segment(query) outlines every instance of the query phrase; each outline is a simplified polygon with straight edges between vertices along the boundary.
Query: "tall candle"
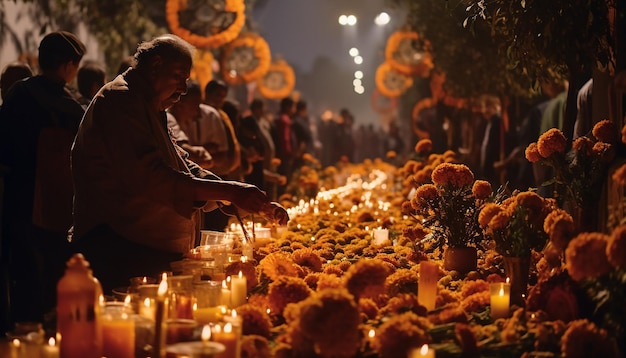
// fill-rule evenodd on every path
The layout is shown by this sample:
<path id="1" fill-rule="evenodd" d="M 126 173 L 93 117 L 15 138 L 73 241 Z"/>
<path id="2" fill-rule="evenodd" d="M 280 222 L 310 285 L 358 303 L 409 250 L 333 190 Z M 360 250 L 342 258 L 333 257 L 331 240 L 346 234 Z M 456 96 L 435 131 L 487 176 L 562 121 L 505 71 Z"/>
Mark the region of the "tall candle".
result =
<path id="1" fill-rule="evenodd" d="M 389 235 L 389 230 L 387 229 L 383 229 L 379 228 L 373 230 L 373 244 L 377 245 L 381 245 L 388 241 Z"/>
<path id="2" fill-rule="evenodd" d="M 127 313 L 123 313 L 118 317 L 113 317 L 109 319 L 105 318 L 101 321 L 103 344 L 103 356 L 107 357 L 124 358 L 134 358 L 135 354 L 135 326 L 134 321 Z"/>
<path id="3" fill-rule="evenodd" d="M 430 311 L 435 309 L 437 293 L 437 284 L 439 273 L 439 268 L 436 263 L 429 261 L 422 261 L 420 264 L 418 287 L 418 302 Z"/>
<path id="4" fill-rule="evenodd" d="M 215 356 L 218 358 L 240 358 L 240 345 L 239 338 L 236 333 L 232 324 L 233 323 L 227 322 L 229 323 L 214 325 L 212 335 L 214 341 L 223 344 L 225 347 L 225 351 Z"/>
<path id="5" fill-rule="evenodd" d="M 505 318 L 509 316 L 510 294 L 510 284 L 506 283 L 491 283 L 490 286 L 491 315 L 493 319 L 501 318 Z"/>
<path id="6" fill-rule="evenodd" d="M 222 280 L 221 299 L 221 305 L 228 307 L 230 307 L 231 303 L 231 290 L 229 290 L 225 280 Z"/>
<path id="7" fill-rule="evenodd" d="M 246 303 L 247 291 L 247 284 L 245 276 L 243 276 L 241 270 L 238 276 L 231 276 L 231 307 L 238 307 Z"/>
<path id="8" fill-rule="evenodd" d="M 167 274 L 163 272 L 162 278 L 157 293 L 155 313 L 155 334 L 153 352 L 155 358 L 163 358 L 165 354 L 164 348 L 165 344 L 165 332 L 164 327 L 167 301 L 166 294 L 168 291 Z"/>

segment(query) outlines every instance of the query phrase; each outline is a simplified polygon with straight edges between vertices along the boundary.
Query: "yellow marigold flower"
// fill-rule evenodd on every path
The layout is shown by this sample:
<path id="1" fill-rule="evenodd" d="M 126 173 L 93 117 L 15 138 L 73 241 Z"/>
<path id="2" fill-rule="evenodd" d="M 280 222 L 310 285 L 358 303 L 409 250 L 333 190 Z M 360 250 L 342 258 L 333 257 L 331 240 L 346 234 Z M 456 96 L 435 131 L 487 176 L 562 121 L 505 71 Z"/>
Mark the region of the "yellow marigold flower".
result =
<path id="1" fill-rule="evenodd" d="M 418 286 L 418 277 L 417 273 L 408 269 L 398 269 L 397 271 L 387 277 L 385 283 L 386 291 L 389 296 L 395 296 L 401 293 L 413 293 L 417 292 Z"/>
<path id="2" fill-rule="evenodd" d="M 456 152 L 455 152 L 451 150 L 446 150 L 442 155 L 443 158 L 445 162 L 456 160 Z"/>
<path id="3" fill-rule="evenodd" d="M 577 232 L 576 227 L 571 216 L 569 215 L 561 215 L 556 218 L 553 224 L 549 236 L 551 241 L 555 247 L 562 251 L 567 247 L 572 238 L 576 236 Z"/>
<path id="4" fill-rule="evenodd" d="M 613 122 L 607 119 L 605 119 L 595 124 L 592 130 L 592 134 L 598 141 L 612 144 L 616 143 L 616 135 L 617 129 Z"/>
<path id="5" fill-rule="evenodd" d="M 403 167 L 404 175 L 410 175 L 414 174 L 419 163 L 417 161 L 413 160 L 408 160 Z"/>
<path id="6" fill-rule="evenodd" d="M 542 158 L 538 150 L 537 143 L 534 142 L 529 144 L 525 150 L 525 156 L 528 161 L 532 163 L 538 162 Z"/>
<path id="7" fill-rule="evenodd" d="M 482 291 L 473 294 L 469 296 L 462 300 L 461 305 L 462 309 L 467 313 L 476 312 L 482 311 L 486 306 L 490 304 L 490 291 Z"/>
<path id="8" fill-rule="evenodd" d="M 564 153 L 566 146 L 566 138 L 560 130 L 556 128 L 551 128 L 540 136 L 537 143 L 537 148 L 539 153 L 542 157 L 547 158 L 554 153 L 557 152 Z"/>
<path id="9" fill-rule="evenodd" d="M 620 269 L 626 269 L 626 224 L 618 227 L 612 232 L 607 245 L 606 252 L 609 261 L 613 267 Z"/>
<path id="10" fill-rule="evenodd" d="M 268 315 L 264 309 L 250 304 L 245 304 L 237 308 L 237 312 L 238 316 L 242 317 L 242 331 L 243 335 L 256 335 L 268 338 L 270 337 L 270 331 L 272 327 L 272 323 Z"/>
<path id="11" fill-rule="evenodd" d="M 377 305 L 372 299 L 366 298 L 361 298 L 360 300 L 359 298 L 358 306 L 359 312 L 367 317 L 367 319 L 375 319 L 378 315 L 379 310 Z"/>
<path id="12" fill-rule="evenodd" d="M 420 305 L 415 294 L 411 294 L 403 293 L 389 298 L 391 296 L 384 296 L 388 298 L 386 302 L 384 302 L 384 306 L 381 310 L 381 315 L 385 316 L 388 315 L 399 314 L 405 312 L 412 312 L 420 316 L 425 316 L 427 312 L 426 308 Z"/>
<path id="13" fill-rule="evenodd" d="M 318 272 L 311 272 L 305 276 L 304 281 L 312 290 L 316 290 L 317 288 L 318 282 L 320 278 L 323 274 Z"/>
<path id="14" fill-rule="evenodd" d="M 467 315 L 461 308 L 457 300 L 457 303 L 444 307 L 440 310 L 432 311 L 434 312 L 429 313 L 428 318 L 432 323 L 437 325 L 455 322 L 460 323 L 464 323 L 468 321 Z"/>
<path id="15" fill-rule="evenodd" d="M 593 150 L 594 142 L 586 136 L 583 136 L 578 138 L 574 141 L 573 146 L 574 150 L 587 156 L 591 156 L 593 154 Z"/>
<path id="16" fill-rule="evenodd" d="M 430 154 L 427 160 L 430 164 L 440 161 L 441 161 L 441 155 L 439 154 L 434 153 Z M 436 167 L 436 165 L 433 166 Z"/>
<path id="17" fill-rule="evenodd" d="M 544 201 L 542 197 L 536 193 L 530 191 L 522 192 L 515 196 L 515 201 L 520 205 L 526 208 L 533 210 L 537 212 L 543 210 L 544 206 Z"/>
<path id="18" fill-rule="evenodd" d="M 502 229 L 506 227 L 510 221 L 511 217 L 511 215 L 507 212 L 502 211 L 493 216 L 488 225 L 491 229 L 496 230 Z"/>
<path id="19" fill-rule="evenodd" d="M 548 213 L 545 219 L 544 220 L 544 231 L 549 235 L 551 234 L 554 223 L 555 222 L 562 216 L 566 216 L 567 217 L 573 221 L 571 215 L 564 210 L 562 209 L 557 208 Z"/>
<path id="20" fill-rule="evenodd" d="M 615 182 L 622 186 L 626 186 L 626 164 L 624 164 L 613 173 L 612 178 Z"/>
<path id="21" fill-rule="evenodd" d="M 478 199 L 481 200 L 487 199 L 492 193 L 492 189 L 491 185 L 488 181 L 480 180 L 476 180 L 473 185 L 472 190 L 473 195 Z"/>
<path id="22" fill-rule="evenodd" d="M 439 196 L 439 192 L 436 187 L 432 184 L 424 184 L 416 189 L 414 197 L 421 202 L 431 200 L 436 198 Z"/>
<path id="23" fill-rule="evenodd" d="M 253 294 L 249 296 L 248 300 L 248 304 L 251 305 L 264 309 L 266 309 L 268 305 L 268 299 L 266 295 L 262 294 Z"/>
<path id="24" fill-rule="evenodd" d="M 615 148 L 612 144 L 601 142 L 596 142 L 593 147 L 593 153 L 600 158 L 601 161 L 605 163 L 610 163 L 615 157 L 616 153 Z"/>
<path id="25" fill-rule="evenodd" d="M 316 252 L 309 248 L 304 248 L 296 250 L 292 253 L 292 258 L 295 263 L 303 267 L 307 267 L 315 272 L 319 272 L 322 270 L 323 260 Z"/>
<path id="26" fill-rule="evenodd" d="M 570 358 L 603 357 L 620 357 L 619 351 L 615 340 L 609 336 L 606 330 L 599 328 L 592 322 L 590 322 L 585 319 L 570 322 L 566 330 L 561 339 L 561 352 L 564 357 Z"/>
<path id="27" fill-rule="evenodd" d="M 489 283 L 481 279 L 471 281 L 467 281 L 462 287 L 461 291 L 461 295 L 462 299 L 464 299 L 476 293 L 482 292 L 489 291 L 490 288 Z"/>
<path id="28" fill-rule="evenodd" d="M 432 142 L 431 140 L 426 138 L 427 139 L 423 139 L 419 140 L 415 146 L 415 152 L 420 153 L 426 153 L 431 151 L 432 149 Z"/>
<path id="29" fill-rule="evenodd" d="M 322 357 L 350 357 L 355 355 L 360 346 L 361 340 L 359 327 L 360 321 L 360 313 L 353 297 L 345 290 L 325 290 L 316 294 L 299 304 L 300 310 L 299 327 L 305 336 L 313 341 L 315 351 Z"/>
<path id="30" fill-rule="evenodd" d="M 266 256 L 260 261 L 259 265 L 263 273 L 268 276 L 272 280 L 276 280 L 283 276 L 298 277 L 299 271 L 297 266 L 291 259 L 287 254 L 280 252 L 273 252 Z"/>
<path id="31" fill-rule="evenodd" d="M 300 302 L 310 296 L 313 291 L 312 291 L 302 279 L 294 277 L 282 276 L 270 284 L 268 290 L 269 307 L 274 314 L 281 314 L 287 304 Z"/>
<path id="32" fill-rule="evenodd" d="M 607 258 L 606 251 L 609 236 L 595 231 L 589 233 L 582 233 L 571 240 L 565 252 L 566 266 L 570 275 L 574 280 L 579 281 L 585 278 L 596 278 L 609 272 L 611 268 Z"/>
<path id="33" fill-rule="evenodd" d="M 487 227 L 494 216 L 502 212 L 502 208 L 498 204 L 494 203 L 486 203 L 482 209 L 479 214 L 478 219 L 479 224 L 483 229 Z"/>
<path id="34" fill-rule="evenodd" d="M 388 267 L 382 260 L 361 260 L 350 267 L 344 278 L 345 286 L 351 294 L 358 298 L 366 297 L 373 298 L 384 292 L 385 288 L 385 283 L 387 276 L 391 273 Z"/>
<path id="35" fill-rule="evenodd" d="M 456 292 L 451 291 L 447 289 L 442 289 L 438 290 L 436 302 L 436 307 L 439 307 L 444 306 L 450 303 L 457 303 L 460 301 L 459 296 L 460 295 Z"/>
<path id="36" fill-rule="evenodd" d="M 315 161 L 315 158 L 309 153 L 305 153 L 302 155 L 302 159 L 304 162 L 308 162 L 310 163 Z"/>
<path id="37" fill-rule="evenodd" d="M 441 185 L 450 185 L 458 188 L 472 185 L 474 181 L 474 176 L 470 169 L 463 164 L 443 163 L 436 167 L 433 171 L 431 178 L 434 184 Z"/>
<path id="38" fill-rule="evenodd" d="M 321 274 L 317 282 L 317 292 L 322 291 L 328 289 L 332 289 L 343 288 L 343 283 L 341 278 L 334 275 L 322 274 Z"/>
<path id="39" fill-rule="evenodd" d="M 431 343 L 431 338 L 427 332 L 432 325 L 426 318 L 420 317 L 411 312 L 393 316 L 381 325 L 377 331 L 376 335 L 372 342 L 372 346 L 378 353 L 380 358 L 386 358 L 407 357 L 411 349 L 420 347 L 424 344 Z"/>

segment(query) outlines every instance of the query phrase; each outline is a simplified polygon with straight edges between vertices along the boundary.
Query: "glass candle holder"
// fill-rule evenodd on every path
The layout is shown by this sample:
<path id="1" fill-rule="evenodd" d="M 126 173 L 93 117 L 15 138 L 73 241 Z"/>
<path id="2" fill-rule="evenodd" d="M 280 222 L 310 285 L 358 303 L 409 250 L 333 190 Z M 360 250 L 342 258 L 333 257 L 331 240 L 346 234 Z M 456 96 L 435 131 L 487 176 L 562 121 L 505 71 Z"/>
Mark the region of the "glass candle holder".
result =
<path id="1" fill-rule="evenodd" d="M 132 308 L 128 305 L 122 302 L 106 302 L 101 317 L 101 323 L 103 347 L 102 355 L 108 357 L 131 358 L 135 357 L 135 325 Z"/>
<path id="2" fill-rule="evenodd" d="M 215 281 L 200 281 L 193 284 L 194 290 L 194 308 L 193 317 L 197 322 L 199 324 L 208 324 L 213 323 L 219 320 L 223 314 L 221 305 L 221 295 L 222 287 L 221 282 Z"/>

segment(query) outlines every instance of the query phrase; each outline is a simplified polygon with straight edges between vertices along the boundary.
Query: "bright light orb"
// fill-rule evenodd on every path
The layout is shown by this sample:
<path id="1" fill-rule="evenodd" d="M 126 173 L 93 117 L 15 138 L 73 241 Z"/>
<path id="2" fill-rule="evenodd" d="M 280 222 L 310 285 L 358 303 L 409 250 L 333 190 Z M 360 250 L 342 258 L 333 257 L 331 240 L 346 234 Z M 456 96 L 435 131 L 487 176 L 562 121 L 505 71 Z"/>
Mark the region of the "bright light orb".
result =
<path id="1" fill-rule="evenodd" d="M 352 26 L 356 25 L 357 21 L 357 17 L 354 15 L 349 15 L 347 18 L 347 25 Z"/>
<path id="2" fill-rule="evenodd" d="M 364 75 L 362 71 L 360 70 L 358 70 L 354 72 L 354 77 L 357 79 L 362 79 Z"/>
<path id="3" fill-rule="evenodd" d="M 362 94 L 366 91 L 365 90 L 363 86 L 356 86 L 355 85 L 354 90 L 357 94 Z"/>
<path id="4" fill-rule="evenodd" d="M 348 16 L 344 15 L 340 15 L 342 16 L 339 16 L 338 21 L 340 25 L 344 26 L 348 24 Z"/>
<path id="5" fill-rule="evenodd" d="M 363 63 L 363 57 L 361 56 L 355 56 L 354 59 L 355 64 L 359 65 Z"/>
<path id="6" fill-rule="evenodd" d="M 376 25 L 381 26 L 383 26 L 389 23 L 390 21 L 390 15 L 385 12 L 381 12 L 381 13 L 377 15 L 374 21 Z"/>
<path id="7" fill-rule="evenodd" d="M 349 50 L 349 52 L 350 56 L 354 57 L 359 55 L 359 50 L 357 48 L 353 47 Z"/>
<path id="8" fill-rule="evenodd" d="M 357 87 L 361 87 L 362 86 L 362 82 L 361 79 L 354 79 L 353 82 L 353 86 Z"/>

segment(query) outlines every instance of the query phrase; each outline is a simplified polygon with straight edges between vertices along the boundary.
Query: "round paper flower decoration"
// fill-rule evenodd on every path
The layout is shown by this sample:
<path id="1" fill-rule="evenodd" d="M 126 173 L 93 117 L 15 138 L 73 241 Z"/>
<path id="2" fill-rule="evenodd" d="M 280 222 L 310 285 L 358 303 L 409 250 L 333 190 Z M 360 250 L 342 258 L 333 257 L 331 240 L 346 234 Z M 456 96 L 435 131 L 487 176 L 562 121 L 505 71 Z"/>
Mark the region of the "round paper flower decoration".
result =
<path id="1" fill-rule="evenodd" d="M 431 54 L 428 51 L 430 45 L 427 40 L 420 41 L 420 37 L 418 33 L 413 31 L 401 30 L 393 33 L 387 41 L 385 52 L 386 61 L 397 71 L 408 76 L 417 76 L 425 78 L 429 76 L 430 70 L 434 67 Z M 421 43 L 421 46 L 415 46 Z M 418 47 L 422 47 L 421 51 Z"/>
<path id="2" fill-rule="evenodd" d="M 406 90 L 412 86 L 413 82 L 412 78 L 397 71 L 387 62 L 383 62 L 377 69 L 375 79 L 377 88 L 382 95 L 393 98 L 402 95 Z"/>
<path id="3" fill-rule="evenodd" d="M 193 66 L 190 74 L 190 78 L 197 81 L 201 86 L 201 88 L 205 88 L 208 83 L 213 79 L 213 64 L 214 58 L 210 50 L 197 50 L 194 56 L 193 62 Z"/>
<path id="4" fill-rule="evenodd" d="M 391 97 L 383 96 L 377 88 L 372 92 L 371 101 L 371 105 L 375 112 L 379 113 L 384 115 L 393 113 L 397 109 L 398 101 L 396 97 Z"/>
<path id="5" fill-rule="evenodd" d="M 290 95 L 295 86 L 295 75 L 293 69 L 286 61 L 280 59 L 274 61 L 270 66 L 266 74 L 261 78 L 257 80 L 257 88 L 262 96 L 268 99 L 281 99 Z"/>
<path id="6" fill-rule="evenodd" d="M 239 34 L 245 23 L 245 7 L 244 0 L 166 0 L 166 18 L 168 25 L 173 33 L 198 48 L 217 48 L 235 39 Z"/>
<path id="7" fill-rule="evenodd" d="M 257 80 L 265 75 L 270 67 L 271 55 L 269 46 L 265 40 L 257 34 L 248 33 L 239 36 L 238 38 L 226 45 L 222 52 L 221 63 L 221 67 L 222 76 L 226 82 L 233 85 L 252 82 Z"/>

